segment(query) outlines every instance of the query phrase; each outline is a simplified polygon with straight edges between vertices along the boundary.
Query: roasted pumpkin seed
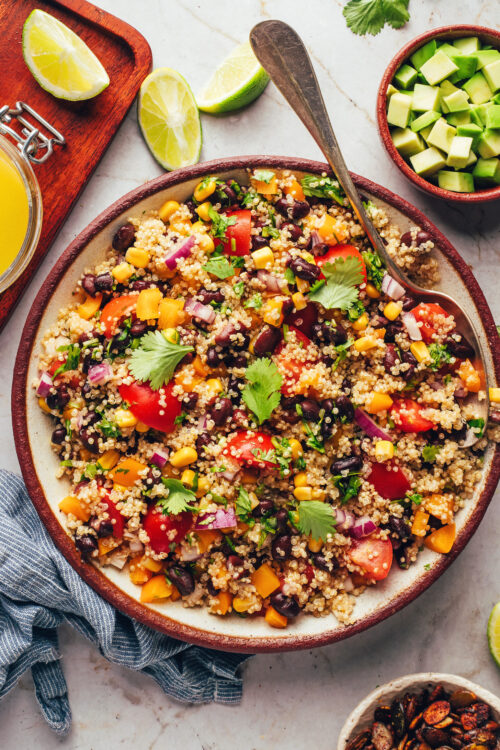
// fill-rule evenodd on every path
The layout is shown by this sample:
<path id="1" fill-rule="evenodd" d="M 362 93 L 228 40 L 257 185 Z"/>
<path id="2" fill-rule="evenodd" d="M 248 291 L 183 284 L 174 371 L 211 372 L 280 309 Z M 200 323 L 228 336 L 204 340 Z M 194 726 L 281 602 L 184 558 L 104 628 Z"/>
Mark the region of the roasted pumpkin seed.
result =
<path id="1" fill-rule="evenodd" d="M 372 726 L 372 740 L 375 750 L 391 750 L 394 746 L 394 738 L 391 729 L 385 724 L 381 722 L 374 722 Z"/>
<path id="2" fill-rule="evenodd" d="M 445 700 L 434 701 L 430 706 L 428 706 L 423 713 L 423 720 L 429 725 L 433 726 L 444 720 L 449 714 L 451 710 L 451 707 L 449 702 Z"/>

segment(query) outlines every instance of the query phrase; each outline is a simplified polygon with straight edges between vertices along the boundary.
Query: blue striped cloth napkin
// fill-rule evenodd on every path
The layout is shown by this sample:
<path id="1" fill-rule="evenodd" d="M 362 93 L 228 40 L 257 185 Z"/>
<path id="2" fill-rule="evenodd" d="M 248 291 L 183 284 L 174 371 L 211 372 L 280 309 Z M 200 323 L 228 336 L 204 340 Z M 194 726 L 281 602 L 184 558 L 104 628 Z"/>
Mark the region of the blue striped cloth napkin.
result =
<path id="1" fill-rule="evenodd" d="M 0 471 L 0 699 L 12 689 L 26 670 L 31 669 L 37 699 L 45 719 L 56 732 L 64 734 L 71 726 L 71 713 L 58 645 L 57 627 L 65 622 L 70 623 L 77 631 L 95 644 L 109 661 L 149 674 L 168 695 L 183 702 L 237 704 L 241 698 L 243 684 L 237 668 L 249 656 L 220 652 L 189 645 L 159 633 L 118 612 L 83 581 L 56 548 L 41 522 L 31 502 L 21 479 L 5 471 Z"/>

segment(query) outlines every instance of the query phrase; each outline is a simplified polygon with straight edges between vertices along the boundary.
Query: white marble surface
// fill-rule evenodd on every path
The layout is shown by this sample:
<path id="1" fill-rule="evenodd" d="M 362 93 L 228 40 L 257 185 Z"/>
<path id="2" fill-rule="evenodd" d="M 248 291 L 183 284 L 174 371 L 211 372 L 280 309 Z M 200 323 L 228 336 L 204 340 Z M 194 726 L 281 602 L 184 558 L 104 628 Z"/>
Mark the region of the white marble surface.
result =
<path id="1" fill-rule="evenodd" d="M 430 670 L 454 672 L 479 682 L 494 692 L 500 693 L 500 672 L 489 657 L 485 635 L 488 612 L 500 596 L 497 494 L 478 532 L 450 570 L 423 596 L 386 622 L 350 640 L 314 651 L 255 657 L 244 669 L 245 691 L 241 707 L 186 707 L 167 699 L 149 678 L 106 663 L 94 648 L 66 628 L 61 631 L 61 652 L 74 715 L 73 730 L 64 740 L 53 735 L 40 717 L 29 675 L 0 705 L 0 745 L 5 750 L 30 747 L 93 750 L 123 747 L 141 750 L 165 747 L 212 750 L 264 750 L 271 747 L 335 749 L 338 732 L 348 712 L 372 687 L 408 672 Z M 417 34 L 434 27 L 455 23 L 476 23 L 491 27 L 500 22 L 498 0 L 410 0 L 411 22 L 402 30 L 385 29 L 377 38 L 356 38 L 346 27 L 341 12 L 344 0 L 211 0 L 97 0 L 101 6 L 136 26 L 148 39 L 154 52 L 154 66 L 171 66 L 182 72 L 196 92 L 215 63 L 246 37 L 253 24 L 268 17 L 281 18 L 296 27 L 310 49 L 341 146 L 352 169 L 391 188 L 419 206 L 444 231 L 473 268 L 499 321 L 500 315 L 497 269 L 500 215 L 498 204 L 468 208 L 437 202 L 413 189 L 389 161 L 379 142 L 374 119 L 375 97 L 380 77 L 392 54 Z M 128 190 L 161 173 L 142 142 L 133 108 L 75 207 L 53 247 L 1 337 L 0 376 L 0 433 L 3 437 L 0 466 L 18 471 L 10 420 L 10 375 L 26 313 L 45 275 L 67 244 L 99 211 Z M 203 116 L 204 140 L 202 159 L 249 153 L 288 154 L 318 158 L 317 147 L 271 85 L 250 109 L 223 119 Z"/>

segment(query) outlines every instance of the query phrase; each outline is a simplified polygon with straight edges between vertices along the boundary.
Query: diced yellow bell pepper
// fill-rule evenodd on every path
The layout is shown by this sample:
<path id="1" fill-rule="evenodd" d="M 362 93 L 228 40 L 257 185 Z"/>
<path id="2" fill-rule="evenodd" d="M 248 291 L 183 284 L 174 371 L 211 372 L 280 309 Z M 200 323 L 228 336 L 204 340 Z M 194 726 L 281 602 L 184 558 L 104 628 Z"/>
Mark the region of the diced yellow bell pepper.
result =
<path id="1" fill-rule="evenodd" d="M 124 409 L 117 409 L 114 414 L 114 420 L 117 425 L 120 429 L 124 429 L 136 426 L 138 421 L 131 411 Z"/>
<path id="2" fill-rule="evenodd" d="M 353 345 L 355 349 L 359 352 L 363 352 L 375 347 L 376 345 L 376 338 L 369 336 L 365 336 L 356 340 Z"/>
<path id="3" fill-rule="evenodd" d="M 489 398 L 491 402 L 496 403 L 500 403 L 500 387 L 490 387 L 489 390 Z"/>
<path id="4" fill-rule="evenodd" d="M 429 519 L 429 514 L 421 506 L 416 511 L 412 525 L 411 532 L 414 536 L 425 537 L 427 530 L 427 526 Z"/>
<path id="5" fill-rule="evenodd" d="M 251 175 L 251 184 L 255 191 L 262 195 L 273 195 L 278 192 L 277 179 L 275 175 L 273 175 L 268 182 L 261 180 L 256 179 Z"/>
<path id="6" fill-rule="evenodd" d="M 195 448 L 187 446 L 182 448 L 177 451 L 171 456 L 169 460 L 171 465 L 175 468 L 182 468 L 194 462 L 198 459 L 198 454 Z"/>
<path id="7" fill-rule="evenodd" d="M 90 510 L 82 504 L 81 500 L 75 496 L 69 495 L 59 502 L 59 509 L 66 514 L 71 514 L 83 522 L 87 522 L 91 515 Z"/>
<path id="8" fill-rule="evenodd" d="M 161 220 L 165 223 L 167 223 L 171 217 L 180 209 L 180 205 L 177 201 L 171 200 L 167 200 L 161 207 L 159 211 L 159 215 Z"/>
<path id="9" fill-rule="evenodd" d="M 144 585 L 152 576 L 152 572 L 143 566 L 142 563 L 143 558 L 140 554 L 139 556 L 135 557 L 130 560 L 129 569 L 129 577 L 132 583 L 136 585 Z"/>
<path id="10" fill-rule="evenodd" d="M 154 573 L 158 573 L 162 570 L 163 564 L 162 562 L 146 556 L 142 557 L 142 566 Z"/>
<path id="11" fill-rule="evenodd" d="M 159 317 L 159 305 L 163 297 L 161 291 L 157 287 L 153 287 L 140 291 L 136 304 L 136 313 L 139 320 L 152 320 Z"/>
<path id="12" fill-rule="evenodd" d="M 202 554 L 206 552 L 210 548 L 212 544 L 221 539 L 221 534 L 219 531 L 206 529 L 208 530 L 198 531 L 196 533 L 198 540 L 198 548 Z"/>
<path id="13" fill-rule="evenodd" d="M 176 328 L 184 322 L 185 314 L 183 310 L 184 306 L 184 300 L 180 299 L 165 298 L 160 300 L 158 310 L 159 315 L 158 320 L 158 328 L 162 330 L 170 328 Z"/>
<path id="14" fill-rule="evenodd" d="M 141 590 L 140 601 L 144 603 L 151 603 L 151 602 L 168 598 L 172 595 L 173 589 L 172 584 L 167 581 L 164 575 L 158 575 L 153 577 L 146 583 L 144 585 Z"/>
<path id="15" fill-rule="evenodd" d="M 224 616 L 223 615 L 227 614 L 231 606 L 232 600 L 232 595 L 228 592 L 220 591 L 214 598 L 214 603 L 212 607 L 212 613 Z"/>
<path id="16" fill-rule="evenodd" d="M 297 292 L 292 295 L 292 300 L 295 308 L 298 312 L 303 309 L 307 306 L 308 302 L 305 296 L 301 292 Z"/>
<path id="17" fill-rule="evenodd" d="M 112 276 L 114 277 L 116 281 L 120 283 L 124 283 L 134 274 L 135 270 L 131 264 L 127 262 L 122 262 L 114 267 L 111 271 Z"/>
<path id="18" fill-rule="evenodd" d="M 108 475 L 112 481 L 124 487 L 130 487 L 134 485 L 137 480 L 141 479 L 144 475 L 144 471 L 147 470 L 147 465 L 140 462 L 133 458 L 128 457 L 121 461 L 110 471 Z"/>
<path id="19" fill-rule="evenodd" d="M 394 455 L 394 446 L 392 442 L 385 440 L 378 440 L 375 446 L 375 457 L 377 461 L 381 462 L 392 459 Z"/>
<path id="20" fill-rule="evenodd" d="M 271 269 L 274 264 L 274 254 L 269 246 L 265 246 L 256 250 L 251 253 L 252 258 L 257 269 Z"/>
<path id="21" fill-rule="evenodd" d="M 112 449 L 108 450 L 99 457 L 98 462 L 104 470 L 108 471 L 114 467 L 118 462 L 120 458 L 120 454 L 118 450 Z"/>
<path id="22" fill-rule="evenodd" d="M 271 298 L 263 305 L 262 314 L 264 322 L 275 327 L 281 327 L 283 320 L 283 311 L 282 313 L 283 302 L 281 299 Z"/>
<path id="23" fill-rule="evenodd" d="M 388 410 L 392 406 L 393 402 L 392 398 L 387 394 L 382 393 L 378 392 L 373 392 L 371 398 L 366 405 L 366 411 L 371 414 L 376 414 L 382 411 Z"/>
<path id="24" fill-rule="evenodd" d="M 40 397 L 38 400 L 39 407 L 46 413 L 50 414 L 52 413 L 50 408 L 47 403 L 45 398 Z"/>
<path id="25" fill-rule="evenodd" d="M 431 360 L 430 354 L 426 344 L 422 341 L 416 341 L 411 343 L 410 350 L 413 355 L 419 363 L 428 362 Z"/>
<path id="26" fill-rule="evenodd" d="M 102 299 L 102 294 L 98 293 L 95 297 L 91 297 L 87 294 L 85 301 L 77 307 L 77 312 L 79 316 L 86 320 L 90 320 L 97 312 L 99 310 Z"/>
<path id="27" fill-rule="evenodd" d="M 402 304 L 394 301 L 390 301 L 384 308 L 383 313 L 386 318 L 392 321 L 396 320 L 396 319 L 400 314 L 402 310 Z"/>
<path id="28" fill-rule="evenodd" d="M 337 222 L 330 214 L 323 214 L 325 215 L 316 221 L 316 230 L 323 241 L 329 244 L 337 244 L 336 230 Z"/>
<path id="29" fill-rule="evenodd" d="M 377 299 L 381 296 L 379 291 L 377 289 L 372 283 L 368 282 L 366 285 L 366 293 L 369 298 L 373 299 Z"/>
<path id="30" fill-rule="evenodd" d="M 134 247 L 130 247 L 127 251 L 125 256 L 125 260 L 133 265 L 134 267 L 143 269 L 147 267 L 147 266 L 150 261 L 150 254 L 146 250 L 139 248 Z"/>
<path id="31" fill-rule="evenodd" d="M 210 369 L 207 364 L 203 362 L 203 361 L 198 354 L 193 361 L 192 366 L 196 373 L 202 377 L 206 377 L 210 373 Z"/>
<path id="32" fill-rule="evenodd" d="M 438 553 L 446 554 L 450 552 L 456 537 L 456 530 L 455 523 L 451 523 L 434 531 L 425 538 L 424 545 L 428 548 Z"/>
<path id="33" fill-rule="evenodd" d="M 180 385 L 185 392 L 192 392 L 196 386 L 202 382 L 204 378 L 201 376 L 196 374 L 191 366 L 185 366 L 175 373 L 174 378 L 176 385 Z"/>
<path id="34" fill-rule="evenodd" d="M 296 280 L 296 285 L 299 293 L 305 294 L 310 289 L 310 285 L 309 282 L 304 279 L 297 277 Z"/>
<path id="35" fill-rule="evenodd" d="M 266 611 L 265 615 L 265 619 L 268 624 L 272 627 L 277 628 L 286 628 L 288 623 L 288 619 L 271 606 L 269 606 Z"/>
<path id="36" fill-rule="evenodd" d="M 263 563 L 251 576 L 251 580 L 256 589 L 258 594 L 263 598 L 267 597 L 281 585 L 278 577 L 268 563 Z"/>
<path id="37" fill-rule="evenodd" d="M 215 192 L 216 188 L 216 182 L 215 178 L 205 178 L 194 188 L 193 196 L 197 202 L 201 203 L 207 199 L 211 195 Z"/>
<path id="38" fill-rule="evenodd" d="M 121 539 L 118 539 L 113 536 L 106 537 L 98 538 L 98 552 L 99 556 L 103 556 L 107 554 L 118 547 L 121 543 Z"/>

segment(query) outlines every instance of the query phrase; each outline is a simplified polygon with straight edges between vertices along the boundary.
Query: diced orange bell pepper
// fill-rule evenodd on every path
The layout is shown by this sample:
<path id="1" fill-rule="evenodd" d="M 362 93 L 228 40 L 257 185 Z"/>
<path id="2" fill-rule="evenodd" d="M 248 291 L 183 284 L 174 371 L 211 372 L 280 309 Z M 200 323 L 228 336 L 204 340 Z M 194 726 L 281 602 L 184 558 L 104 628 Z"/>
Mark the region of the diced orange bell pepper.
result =
<path id="1" fill-rule="evenodd" d="M 287 185 L 284 189 L 285 194 L 290 195 L 296 200 L 305 201 L 305 196 L 301 184 L 295 179 L 293 179 L 290 184 Z"/>
<path id="2" fill-rule="evenodd" d="M 59 504 L 59 509 L 66 514 L 71 514 L 83 522 L 87 522 L 89 519 L 91 514 L 89 509 L 84 506 L 77 496 L 70 495 L 65 497 Z"/>
<path id="3" fill-rule="evenodd" d="M 180 599 L 181 595 L 179 591 L 176 586 L 172 584 L 172 593 L 170 599 L 174 602 Z"/>
<path id="4" fill-rule="evenodd" d="M 176 385 L 180 385 L 185 392 L 192 392 L 196 386 L 202 382 L 204 378 L 195 373 L 191 365 L 182 367 L 175 375 L 174 378 Z"/>
<path id="5" fill-rule="evenodd" d="M 213 606 L 212 609 L 215 614 L 224 615 L 228 612 L 232 602 L 232 596 L 229 592 L 221 591 L 214 598 L 216 601 Z"/>
<path id="6" fill-rule="evenodd" d="M 77 307 L 77 312 L 80 316 L 86 320 L 90 320 L 97 312 L 99 310 L 102 299 L 103 294 L 96 294 L 95 298 L 87 295 L 85 301 Z"/>
<path id="7" fill-rule="evenodd" d="M 278 190 L 277 185 L 277 179 L 274 175 L 268 182 L 251 178 L 251 183 L 254 190 L 262 195 L 271 195 L 276 194 Z"/>
<path id="8" fill-rule="evenodd" d="M 272 627 L 277 628 L 286 628 L 288 623 L 287 618 L 278 612 L 271 606 L 269 606 L 266 611 L 265 615 L 265 619 L 268 624 Z"/>
<path id="9" fill-rule="evenodd" d="M 467 359 L 462 362 L 457 372 L 464 385 L 468 391 L 476 393 L 481 389 L 481 380 L 480 375 L 473 365 L 470 360 Z"/>
<path id="10" fill-rule="evenodd" d="M 172 584 L 168 582 L 164 575 L 158 575 L 151 578 L 148 582 L 144 584 L 141 590 L 140 601 L 144 603 L 148 603 L 159 600 L 165 599 L 171 597 L 173 588 Z"/>
<path id="11" fill-rule="evenodd" d="M 183 309 L 184 305 L 184 301 L 180 299 L 165 298 L 160 301 L 159 308 L 158 328 L 162 329 L 176 328 L 184 322 L 185 316 Z"/>
<path id="12" fill-rule="evenodd" d="M 371 414 L 376 414 L 379 412 L 387 410 L 392 406 L 393 402 L 392 398 L 387 394 L 382 393 L 378 392 L 373 392 L 371 398 L 365 407 L 367 411 Z"/>
<path id="13" fill-rule="evenodd" d="M 448 495 L 444 495 L 436 493 L 429 496 L 425 499 L 425 510 L 445 524 L 450 523 L 453 518 L 453 511 L 454 501 L 452 496 Z"/>
<path id="14" fill-rule="evenodd" d="M 204 378 L 211 372 L 210 368 L 204 363 L 198 354 L 193 361 L 192 366 L 196 374 Z"/>
<path id="15" fill-rule="evenodd" d="M 425 539 L 424 544 L 426 547 L 436 552 L 445 554 L 449 553 L 453 546 L 456 536 L 456 530 L 455 523 L 451 523 L 434 531 Z"/>
<path id="16" fill-rule="evenodd" d="M 259 595 L 263 598 L 267 597 L 281 585 L 279 579 L 268 563 L 264 563 L 252 574 L 251 579 Z"/>
<path id="17" fill-rule="evenodd" d="M 129 575 L 131 582 L 137 585 L 142 585 L 146 583 L 152 576 L 151 571 L 145 568 L 142 563 L 143 557 L 140 555 L 130 560 Z"/>
<path id="18" fill-rule="evenodd" d="M 198 539 L 198 547 L 201 553 L 205 553 L 215 541 L 221 538 L 220 532 L 213 530 L 205 530 L 203 531 L 198 531 L 196 532 Z"/>
<path id="19" fill-rule="evenodd" d="M 121 539 L 118 539 L 113 536 L 98 538 L 98 550 L 99 556 L 104 556 L 117 547 L 121 544 Z"/>
<path id="20" fill-rule="evenodd" d="M 144 556 L 141 563 L 143 567 L 150 571 L 154 573 L 158 573 L 162 570 L 163 564 L 162 562 L 146 556 Z"/>
<path id="21" fill-rule="evenodd" d="M 141 291 L 138 296 L 136 306 L 136 311 L 137 317 L 141 320 L 151 320 L 159 317 L 159 305 L 163 296 L 160 290 L 156 287 L 152 287 Z"/>
<path id="22" fill-rule="evenodd" d="M 427 526 L 429 519 L 429 514 L 422 508 L 418 508 L 415 514 L 413 522 L 411 531 L 413 535 L 423 537 L 426 535 L 427 530 Z"/>
<path id="23" fill-rule="evenodd" d="M 132 458 L 127 458 L 118 463 L 109 473 L 108 475 L 112 480 L 115 483 L 125 487 L 130 487 L 134 485 L 137 480 L 141 478 L 140 473 L 146 469 L 147 469 L 147 465 L 140 462 Z"/>

